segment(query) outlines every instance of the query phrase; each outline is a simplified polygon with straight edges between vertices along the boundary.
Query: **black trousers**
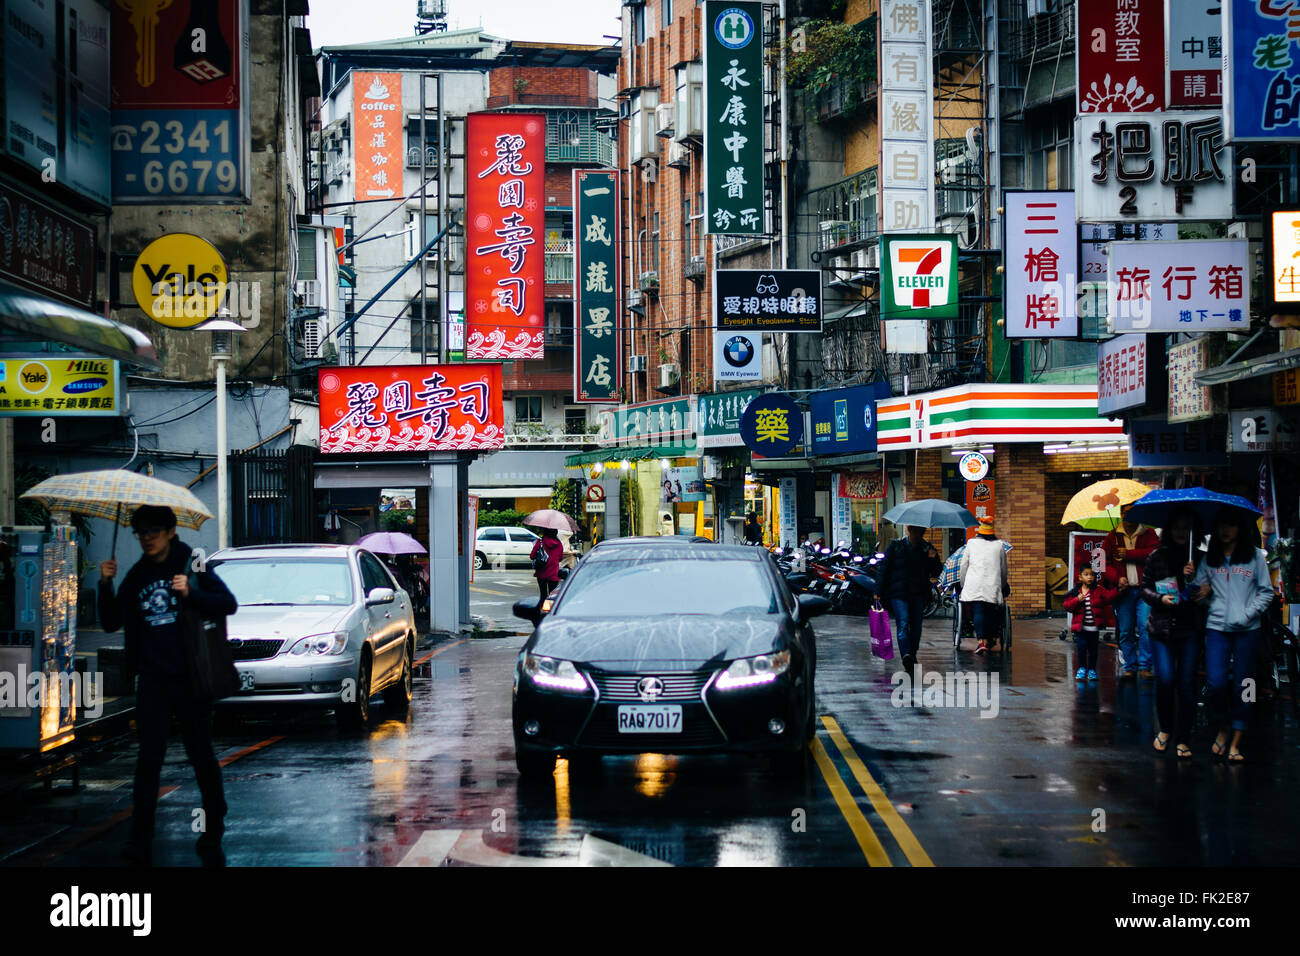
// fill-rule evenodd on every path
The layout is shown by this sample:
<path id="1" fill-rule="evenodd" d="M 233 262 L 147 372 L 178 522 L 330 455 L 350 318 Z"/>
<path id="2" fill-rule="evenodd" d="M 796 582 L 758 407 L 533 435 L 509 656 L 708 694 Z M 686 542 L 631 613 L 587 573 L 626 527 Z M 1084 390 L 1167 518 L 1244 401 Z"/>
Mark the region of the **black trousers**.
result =
<path id="1" fill-rule="evenodd" d="M 139 742 L 139 750 L 134 782 L 131 840 L 140 844 L 152 840 L 161 772 L 166 752 L 172 716 L 180 723 L 185 750 L 195 773 L 201 795 L 207 833 L 219 835 L 224 831 L 224 817 L 227 811 L 220 766 L 212 746 L 212 702 L 207 700 L 196 700 L 183 681 L 172 681 L 141 674 L 136 695 L 136 719 Z"/>
<path id="2" fill-rule="evenodd" d="M 539 577 L 537 580 L 539 588 L 540 599 L 544 601 L 557 586 L 558 582 L 547 579 L 543 579 Z"/>

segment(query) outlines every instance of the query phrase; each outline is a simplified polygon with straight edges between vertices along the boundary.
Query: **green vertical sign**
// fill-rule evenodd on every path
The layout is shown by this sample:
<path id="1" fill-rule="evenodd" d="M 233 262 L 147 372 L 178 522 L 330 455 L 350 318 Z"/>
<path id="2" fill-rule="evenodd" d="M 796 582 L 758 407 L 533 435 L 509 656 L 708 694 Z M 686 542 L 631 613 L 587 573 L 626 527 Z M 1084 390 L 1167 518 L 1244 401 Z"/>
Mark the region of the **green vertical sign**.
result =
<path id="1" fill-rule="evenodd" d="M 707 234 L 760 235 L 765 233 L 764 196 L 764 119 L 762 2 L 734 2 L 730 0 L 704 0 L 704 99 L 705 121 L 704 148 L 705 163 L 704 215 Z"/>
<path id="2" fill-rule="evenodd" d="M 617 171 L 580 169 L 573 172 L 574 230 L 576 257 L 574 273 L 575 330 L 574 339 L 574 397 L 578 403 L 617 403 L 616 393 L 621 385 L 621 347 L 619 181 Z"/>

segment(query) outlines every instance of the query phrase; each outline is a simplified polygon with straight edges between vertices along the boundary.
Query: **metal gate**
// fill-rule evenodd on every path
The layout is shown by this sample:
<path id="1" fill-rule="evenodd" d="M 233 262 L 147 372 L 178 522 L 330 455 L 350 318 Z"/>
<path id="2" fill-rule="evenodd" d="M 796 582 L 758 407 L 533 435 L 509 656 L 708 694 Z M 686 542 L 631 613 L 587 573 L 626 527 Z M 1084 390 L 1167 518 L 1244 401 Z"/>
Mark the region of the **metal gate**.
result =
<path id="1" fill-rule="evenodd" d="M 231 506 L 231 541 L 233 546 L 281 543 L 306 543 L 315 540 L 314 464 L 317 449 L 303 445 L 294 445 L 284 451 L 256 451 L 232 454 L 229 459 Z"/>

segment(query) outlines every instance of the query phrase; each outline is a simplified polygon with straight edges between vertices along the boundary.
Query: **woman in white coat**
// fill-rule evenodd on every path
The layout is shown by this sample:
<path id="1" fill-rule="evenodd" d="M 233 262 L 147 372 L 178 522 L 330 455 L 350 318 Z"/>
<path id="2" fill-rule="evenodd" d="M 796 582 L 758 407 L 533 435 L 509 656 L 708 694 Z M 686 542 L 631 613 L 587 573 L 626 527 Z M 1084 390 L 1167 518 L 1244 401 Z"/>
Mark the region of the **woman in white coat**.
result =
<path id="1" fill-rule="evenodd" d="M 973 626 L 980 639 L 976 652 L 981 655 L 997 643 L 1003 614 L 1003 604 L 1009 593 L 1006 550 L 1001 541 L 996 537 L 992 519 L 981 519 L 978 533 L 965 545 L 959 567 L 960 601 L 968 606 L 973 616 Z"/>

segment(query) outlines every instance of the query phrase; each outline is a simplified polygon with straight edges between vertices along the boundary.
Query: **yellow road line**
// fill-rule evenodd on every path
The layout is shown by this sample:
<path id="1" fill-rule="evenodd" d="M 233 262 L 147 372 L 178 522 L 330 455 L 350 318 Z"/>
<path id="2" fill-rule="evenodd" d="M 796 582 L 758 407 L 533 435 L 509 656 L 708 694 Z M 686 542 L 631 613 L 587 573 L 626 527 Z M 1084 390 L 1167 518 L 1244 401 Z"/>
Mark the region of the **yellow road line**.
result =
<path id="1" fill-rule="evenodd" d="M 436 656 L 455 647 L 468 642 L 468 638 L 463 638 L 447 644 L 442 645 L 423 657 L 413 662 L 413 666 L 417 666 L 426 662 Z"/>
<path id="2" fill-rule="evenodd" d="M 837 722 L 831 716 L 822 716 L 822 721 L 853 775 L 892 834 L 908 860 L 914 866 L 934 867 L 933 862 L 884 792 L 874 779 L 843 733 Z"/>
<path id="3" fill-rule="evenodd" d="M 509 592 L 504 592 L 478 587 L 471 585 L 469 590 L 479 593 L 503 596 L 508 596 Z"/>
<path id="4" fill-rule="evenodd" d="M 873 866 L 893 866 L 883 846 L 855 801 L 819 739 L 814 738 L 811 745 L 814 759 L 843 815 L 848 823 L 869 864 Z"/>

